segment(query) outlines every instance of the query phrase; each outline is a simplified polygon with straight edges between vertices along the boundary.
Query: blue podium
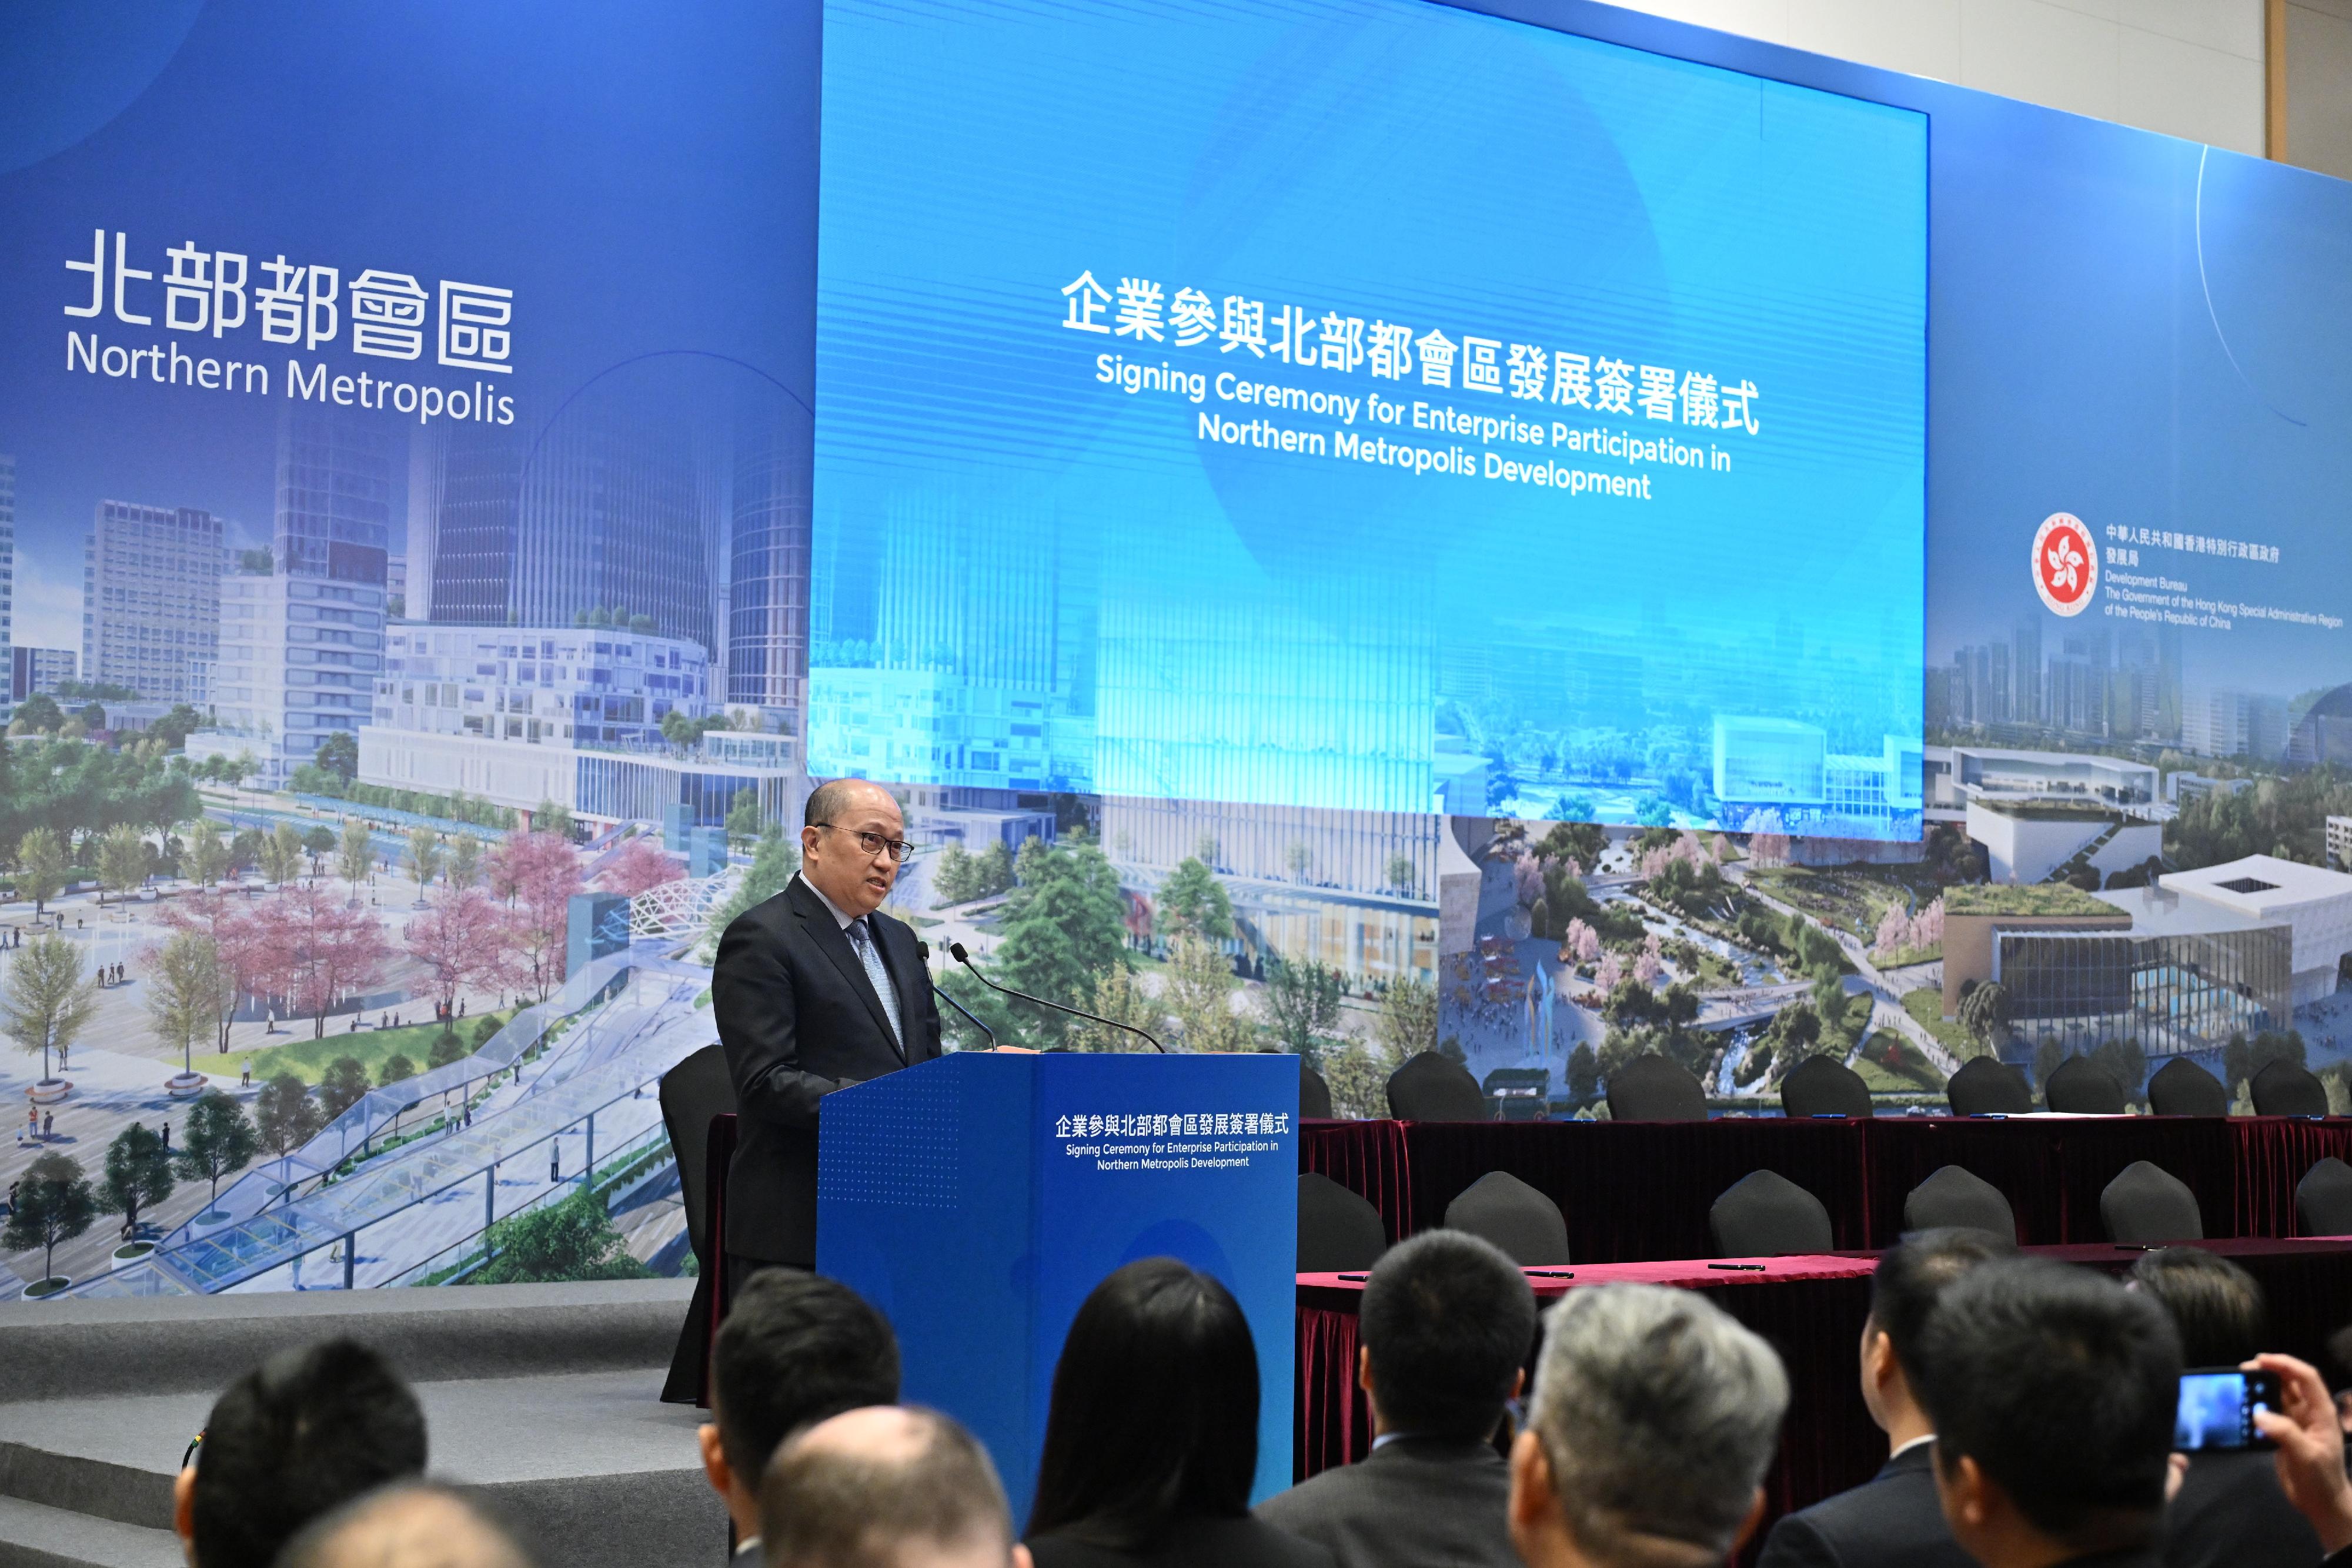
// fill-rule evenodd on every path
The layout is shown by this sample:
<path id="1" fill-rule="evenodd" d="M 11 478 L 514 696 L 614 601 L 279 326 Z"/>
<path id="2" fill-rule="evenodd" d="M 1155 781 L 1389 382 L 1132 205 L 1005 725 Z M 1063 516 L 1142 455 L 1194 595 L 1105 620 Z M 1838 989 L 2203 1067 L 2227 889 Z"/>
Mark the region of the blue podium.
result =
<path id="1" fill-rule="evenodd" d="M 1261 1375 L 1257 1498 L 1291 1484 L 1299 1072 L 1290 1055 L 1024 1055 L 968 1052 L 951 1055 L 826 1096 L 820 1124 L 817 1270 L 856 1289 L 889 1318 L 901 1342 L 905 1398 L 957 1416 L 985 1443 L 1000 1469 L 1019 1525 L 1025 1521 L 1043 1440 L 1054 1370 L 1068 1327 L 1087 1295 L 1112 1270 L 1139 1258 L 1172 1256 L 1220 1280 L 1250 1320 Z"/>

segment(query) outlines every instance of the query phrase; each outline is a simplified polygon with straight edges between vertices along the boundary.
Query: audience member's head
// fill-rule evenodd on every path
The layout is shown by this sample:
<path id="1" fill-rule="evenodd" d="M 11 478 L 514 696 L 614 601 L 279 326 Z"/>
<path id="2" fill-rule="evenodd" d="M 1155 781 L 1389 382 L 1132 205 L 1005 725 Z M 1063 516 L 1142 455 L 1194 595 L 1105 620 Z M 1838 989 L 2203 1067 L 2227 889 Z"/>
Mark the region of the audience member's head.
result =
<path id="1" fill-rule="evenodd" d="M 761 1551 L 768 1568 L 1030 1568 L 1027 1552 L 1014 1542 L 1005 1495 L 987 1454 L 961 1425 L 936 1411 L 876 1406 L 849 1411 L 812 1427 L 780 1448 L 761 1482 Z"/>
<path id="2" fill-rule="evenodd" d="M 851 1289 L 824 1277 L 792 1270 L 770 1269 L 754 1275 L 737 1294 L 714 1342 L 709 1385 L 713 1421 L 700 1428 L 701 1453 L 710 1485 L 725 1499 L 740 1539 L 758 1531 L 760 1477 L 780 1444 L 800 1428 L 858 1406 L 893 1404 L 899 1395 L 900 1362 L 893 1331 L 879 1312 Z"/>
<path id="3" fill-rule="evenodd" d="M 1917 1357 L 1917 1391 L 1936 1426 L 1937 1483 L 1947 1518 L 1958 1542 L 1989 1568 L 2066 1554 L 2132 1549 L 2152 1538 L 2164 1503 L 2181 1362 L 2179 1334 L 2157 1301 L 2086 1270 L 2039 1260 L 2002 1260 L 1980 1266 L 1949 1287 L 1930 1315 Z"/>
<path id="4" fill-rule="evenodd" d="M 1062 1531 L 1112 1549 L 1131 1550 L 1151 1542 L 1177 1517 L 1244 1515 L 1256 1467 L 1260 1392 L 1254 1341 L 1242 1311 L 1221 1283 L 1170 1258 L 1132 1262 L 1107 1277 L 1086 1300 L 1072 1324 L 1055 1370 L 1028 1536 Z"/>
<path id="5" fill-rule="evenodd" d="M 2211 1252 L 2191 1246 L 2175 1246 L 2143 1254 L 2130 1270 L 2131 1286 L 2155 1298 L 2168 1312 L 2179 1336 L 2184 1364 L 2190 1367 L 2235 1367 L 2269 1348 L 2266 1298 L 2259 1282 L 2242 1267 Z"/>
<path id="6" fill-rule="evenodd" d="M 175 1484 L 174 1523 L 196 1568 L 268 1568 L 285 1543 L 307 1524 L 346 1501 L 387 1482 L 420 1475 L 427 1459 L 424 1413 L 410 1389 L 374 1352 L 344 1338 L 280 1353 L 233 1384 L 213 1406 L 195 1457 Z"/>
<path id="7" fill-rule="evenodd" d="M 278 1561 L 279 1568 L 530 1568 L 530 1559 L 507 1532 L 461 1493 L 448 1488 L 425 1483 L 395 1483 L 348 1503 L 310 1524 L 290 1542 Z"/>
<path id="8" fill-rule="evenodd" d="M 1534 1298 L 1524 1273 L 1496 1247 L 1461 1231 L 1438 1228 L 1408 1240 L 1389 1250 L 1373 1268 L 1361 1299 L 1360 1324 L 1364 1384 L 1384 1430 L 1403 1434 L 1482 1440 L 1494 1431 L 1520 1382 L 1538 1322 Z"/>
<path id="9" fill-rule="evenodd" d="M 1928 1315 L 1944 1291 L 1966 1273 L 1983 1263 L 2012 1253 L 1989 1233 L 1967 1228 L 1924 1230 L 1882 1253 L 1874 1274 L 1870 1311 L 1864 1328 L 1861 1352 L 1862 1390 L 1874 1420 L 1899 1444 L 1933 1431 L 1916 1400 L 1916 1375 L 1917 1344 Z"/>
<path id="10" fill-rule="evenodd" d="M 1640 1285 L 1607 1285 L 1573 1291 L 1549 1313 L 1528 1427 L 1513 1447 L 1510 1510 L 1512 1535 L 1528 1568 L 1692 1568 L 1720 1563 L 1753 1528 L 1763 1506 L 1762 1479 L 1771 1459 L 1789 1398 L 1788 1378 L 1771 1348 L 1696 1291 Z"/>

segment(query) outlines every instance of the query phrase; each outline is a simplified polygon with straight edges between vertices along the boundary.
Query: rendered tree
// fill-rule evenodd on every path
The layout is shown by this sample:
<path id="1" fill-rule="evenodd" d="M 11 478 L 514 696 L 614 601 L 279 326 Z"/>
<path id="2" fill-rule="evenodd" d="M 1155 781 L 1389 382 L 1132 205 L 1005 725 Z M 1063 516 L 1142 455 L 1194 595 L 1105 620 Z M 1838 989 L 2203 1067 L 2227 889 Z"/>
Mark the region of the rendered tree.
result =
<path id="1" fill-rule="evenodd" d="M 725 821 L 725 829 L 731 841 L 740 847 L 751 845 L 761 835 L 762 822 L 758 793 L 750 788 L 737 790 L 731 799 Z"/>
<path id="2" fill-rule="evenodd" d="M 291 1154 L 308 1143 L 323 1126 L 326 1119 L 299 1077 L 290 1072 L 278 1073 L 263 1085 L 255 1105 L 255 1130 L 262 1145 L 279 1156 L 281 1166 L 279 1180 L 290 1202 L 291 1191 L 288 1179 Z"/>
<path id="3" fill-rule="evenodd" d="M 65 723 L 65 715 L 54 698 L 47 693 L 36 693 L 16 707 L 15 717 L 25 724 L 32 733 L 53 734 Z"/>
<path id="4" fill-rule="evenodd" d="M 340 999 L 376 984 L 391 954 L 383 922 L 365 910 L 347 907 L 314 887 L 286 889 L 255 913 L 268 979 L 296 1010 L 314 1019 L 314 1039 L 323 1038 L 326 1017 Z"/>
<path id="5" fill-rule="evenodd" d="M 469 1052 L 467 1047 L 454 1029 L 446 1029 L 434 1040 L 429 1051 L 427 1065 L 428 1069 L 436 1069 L 464 1059 Z"/>
<path id="6" fill-rule="evenodd" d="M 714 942 L 732 921 L 751 908 L 782 892 L 797 870 L 800 861 L 799 849 L 779 824 L 770 823 L 762 830 L 751 863 L 733 894 L 712 913 L 708 929 L 709 939 Z"/>
<path id="7" fill-rule="evenodd" d="M 483 844 L 479 837 L 470 832 L 456 834 L 451 845 L 444 875 L 446 883 L 459 889 L 474 889 L 480 882 L 483 864 Z"/>
<path id="8" fill-rule="evenodd" d="M 67 937 L 52 934 L 33 938 L 17 950 L 8 964 L 5 990 L 0 990 L 0 1030 L 28 1053 L 37 1051 L 43 1060 L 43 1082 L 52 1082 L 50 1053 L 68 1050 L 87 1025 L 99 1005 L 96 978 L 84 978 L 81 947 Z"/>
<path id="9" fill-rule="evenodd" d="M 444 1016 L 453 1014 L 459 990 L 470 988 L 504 986 L 511 982 L 507 947 L 508 918 L 496 904 L 478 890 L 443 888 L 426 912 L 409 920 L 403 938 L 406 953 L 429 971 Z"/>
<path id="10" fill-rule="evenodd" d="M 1433 985 L 1415 973 L 1407 973 L 1391 983 L 1383 996 L 1376 1027 L 1377 1039 L 1390 1058 L 1400 1064 L 1415 1053 L 1434 1049 L 1438 1027 L 1438 995 Z"/>
<path id="11" fill-rule="evenodd" d="M 183 863 L 188 876 L 202 888 L 208 888 L 218 882 L 228 867 L 230 855 L 217 826 L 208 818 L 199 818 L 190 831 Z"/>
<path id="12" fill-rule="evenodd" d="M 16 1202 L 0 1239 L 11 1250 L 27 1250 L 37 1246 L 44 1250 L 43 1281 L 54 1279 L 54 1248 L 87 1232 L 99 1212 L 96 1195 L 79 1165 L 64 1155 L 53 1152 L 37 1157 L 19 1179 Z"/>
<path id="13" fill-rule="evenodd" d="M 646 836 L 638 836 L 622 845 L 597 877 L 597 883 L 604 891 L 633 898 L 646 891 L 686 877 L 684 868 Z"/>
<path id="14" fill-rule="evenodd" d="M 1314 858 L 1312 847 L 1303 841 L 1292 841 L 1285 849 L 1285 862 L 1293 882 L 1303 882 Z"/>
<path id="15" fill-rule="evenodd" d="M 164 1202 L 175 1189 L 170 1153 L 158 1134 L 135 1122 L 118 1134 L 107 1149 L 102 1177 L 103 1195 L 113 1211 L 123 1215 L 127 1228 L 135 1236 L 142 1210 Z"/>
<path id="16" fill-rule="evenodd" d="M 1234 935 L 1230 898 L 1201 859 L 1189 858 L 1180 862 L 1160 888 L 1160 908 L 1171 935 L 1190 934 L 1215 941 L 1230 940 Z"/>
<path id="17" fill-rule="evenodd" d="M 337 852 L 337 874 L 351 886 L 351 903 L 357 904 L 359 883 L 367 877 L 374 861 L 373 838 L 365 821 L 356 816 L 345 818 L 340 832 Z"/>
<path id="18" fill-rule="evenodd" d="M 1580 1103 L 1588 1103 L 1594 1098 L 1599 1080 L 1599 1067 L 1598 1061 L 1590 1044 L 1580 1041 L 1570 1053 L 1566 1069 L 1566 1087 L 1570 1099 Z"/>
<path id="19" fill-rule="evenodd" d="M 1190 934 L 1178 937 L 1171 948 L 1162 999 L 1181 1027 L 1186 1051 L 1193 1054 L 1233 1053 L 1252 1049 L 1255 1035 L 1251 1020 L 1235 1013 L 1231 1003 L 1237 984 L 1231 963 L 1222 950 L 1205 939 Z"/>
<path id="20" fill-rule="evenodd" d="M 1337 1031 L 1345 984 L 1339 971 L 1316 961 L 1297 962 L 1275 959 L 1268 962 L 1266 976 L 1266 1006 L 1276 1031 L 1288 1051 L 1312 1061 L 1318 1058 L 1322 1042 Z"/>
<path id="21" fill-rule="evenodd" d="M 415 1077 L 417 1070 L 415 1061 L 404 1053 L 395 1052 L 384 1060 L 379 1066 L 378 1081 L 381 1085 L 387 1086 Z"/>
<path id="22" fill-rule="evenodd" d="M 247 1167 L 258 1146 L 255 1129 L 241 1104 L 216 1090 L 205 1092 L 190 1109 L 179 1150 L 174 1153 L 174 1170 L 183 1180 L 205 1180 L 209 1184 L 210 1204 L 216 1204 L 219 1180 Z"/>
<path id="23" fill-rule="evenodd" d="M 99 878 L 102 891 L 126 895 L 139 888 L 144 881 L 148 871 L 148 844 L 138 830 L 127 823 L 109 829 L 100 840 L 98 853 Z"/>
<path id="24" fill-rule="evenodd" d="M 439 872 L 444 858 L 444 845 L 440 832 L 420 824 L 408 832 L 406 859 L 410 872 L 418 887 L 420 898 Z"/>
<path id="25" fill-rule="evenodd" d="M 322 824 L 313 826 L 303 832 L 302 839 L 303 848 L 310 862 L 310 873 L 314 878 L 322 873 L 325 857 L 335 852 L 339 842 L 336 833 Z"/>
<path id="26" fill-rule="evenodd" d="M 67 862 L 64 845 L 58 834 L 47 827 L 37 827 L 25 833 L 18 846 L 19 878 L 18 886 L 19 896 L 31 898 L 36 904 L 37 915 L 43 913 L 47 900 L 56 897 L 64 888 Z"/>
<path id="27" fill-rule="evenodd" d="M 224 986 L 219 949 L 212 938 L 201 931 L 183 928 L 144 953 L 140 963 L 149 981 L 142 999 L 157 1040 L 168 1050 L 176 1049 L 183 1054 L 184 1073 L 193 1074 L 192 1055 L 194 1040 L 212 1035 L 221 1007 Z"/>
<path id="28" fill-rule="evenodd" d="M 356 737 L 348 731 L 337 731 L 325 737 L 317 747 L 314 759 L 317 766 L 338 775 L 346 782 L 355 778 L 358 768 L 358 756 Z"/>
<path id="29" fill-rule="evenodd" d="M 261 932 L 241 896 L 222 891 L 209 891 L 176 899 L 162 913 L 162 923 L 176 930 L 197 933 L 210 940 L 216 961 L 211 998 L 217 1051 L 226 1053 L 238 994 L 260 988 L 267 964 Z"/>
<path id="30" fill-rule="evenodd" d="M 603 1196 L 587 1186 L 558 1201 L 497 1222 L 486 1237 L 492 1259 L 468 1278 L 478 1283 L 531 1283 L 646 1277 L 646 1269 L 625 1253 L 623 1239 L 607 1215 Z"/>
<path id="31" fill-rule="evenodd" d="M 294 881 L 299 876 L 303 859 L 300 834 L 290 823 L 279 822 L 262 841 L 258 856 L 260 869 L 266 880 L 282 886 Z"/>
<path id="32" fill-rule="evenodd" d="M 569 898 L 582 889 L 578 854 L 568 841 L 547 831 L 513 832 L 491 853 L 491 888 L 510 901 L 509 943 L 521 979 L 541 1000 L 563 979 Z"/>
<path id="33" fill-rule="evenodd" d="M 1418 891 L 1418 873 L 1412 856 L 1401 853 L 1391 857 L 1385 867 L 1388 885 L 1404 896 L 1413 896 Z"/>
<path id="34" fill-rule="evenodd" d="M 1162 1032 L 1161 1010 L 1144 993 L 1126 967 L 1115 967 L 1098 978 L 1089 998 L 1083 1004 L 1091 1011 L 1118 1022 L 1139 1028 L 1156 1036 Z M 1149 1051 L 1150 1046 L 1129 1032 L 1087 1020 L 1074 1020 L 1066 1038 L 1067 1048 L 1075 1051 L 1110 1053 Z"/>
<path id="35" fill-rule="evenodd" d="M 364 1065 L 355 1057 L 342 1056 L 331 1062 L 322 1075 L 317 1091 L 321 1113 L 330 1123 L 341 1115 L 368 1092 L 372 1086 Z"/>
<path id="36" fill-rule="evenodd" d="M 1074 836 L 1045 853 L 1032 879 L 1016 889 L 1004 905 L 997 958 L 1003 984 L 1066 1003 L 1083 1005 L 1101 976 L 1125 964 L 1126 907 L 1115 871 L 1097 846 L 1080 835 Z M 1045 1045 L 1060 1044 L 1068 1030 L 1066 1017 L 1023 1005 L 1023 1034 Z"/>
<path id="37" fill-rule="evenodd" d="M 542 800 L 531 813 L 532 831 L 550 834 L 569 841 L 575 831 L 575 823 L 569 808 L 551 800 Z"/>

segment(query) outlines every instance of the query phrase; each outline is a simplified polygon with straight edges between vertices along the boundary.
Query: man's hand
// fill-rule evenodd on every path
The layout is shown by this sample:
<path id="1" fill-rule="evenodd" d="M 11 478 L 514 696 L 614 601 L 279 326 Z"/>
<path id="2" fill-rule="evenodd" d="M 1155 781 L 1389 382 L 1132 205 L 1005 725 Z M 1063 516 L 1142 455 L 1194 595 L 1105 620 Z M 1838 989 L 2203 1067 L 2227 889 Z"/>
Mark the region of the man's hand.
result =
<path id="1" fill-rule="evenodd" d="M 1008 1054 L 1038 1054 L 1035 1049 L 1007 1045 L 998 1045 L 992 1048 L 992 1053 Z"/>
<path id="2" fill-rule="evenodd" d="M 2243 1364 L 2242 1371 L 2267 1371 L 2280 1378 L 2282 1413 L 2257 1412 L 2253 1417 L 2259 1430 L 2276 1445 L 2275 1463 L 2282 1489 L 2292 1505 L 2312 1524 L 2326 1550 L 2332 1554 L 2352 1544 L 2352 1482 L 2346 1476 L 2344 1435 L 2337 1425 L 2335 1407 L 2323 1378 L 2311 1365 L 2290 1356 L 2266 1353 Z"/>

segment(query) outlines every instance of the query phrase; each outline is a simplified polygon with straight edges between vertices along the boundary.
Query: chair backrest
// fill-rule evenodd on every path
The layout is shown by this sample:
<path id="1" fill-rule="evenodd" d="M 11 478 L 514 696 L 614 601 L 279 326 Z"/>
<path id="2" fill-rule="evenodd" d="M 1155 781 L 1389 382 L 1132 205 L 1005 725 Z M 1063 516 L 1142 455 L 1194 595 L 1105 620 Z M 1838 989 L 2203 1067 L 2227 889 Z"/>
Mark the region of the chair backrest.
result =
<path id="1" fill-rule="evenodd" d="M 1462 1063 L 1435 1051 L 1415 1053 L 1388 1079 L 1387 1091 L 1391 1115 L 1400 1120 L 1439 1122 L 1469 1122 L 1492 1120 L 1488 1102 L 1475 1078 Z"/>
<path id="2" fill-rule="evenodd" d="M 2100 1194 L 2100 1214 L 2111 1242 L 2135 1245 L 2203 1239 L 2201 1214 L 2194 1193 L 2177 1177 L 2144 1159 L 2127 1166 Z"/>
<path id="3" fill-rule="evenodd" d="M 1753 1257 L 1829 1252 L 1834 1249 L 1833 1228 L 1825 1207 L 1817 1197 L 1773 1171 L 1759 1170 L 1748 1174 L 1717 1197 L 1709 1210 L 1709 1228 L 1718 1257 Z"/>
<path id="4" fill-rule="evenodd" d="M 2044 1084 L 2044 1104 L 2049 1111 L 2083 1114 L 2124 1114 L 2126 1108 L 2125 1092 L 2110 1073 L 2087 1058 L 2080 1055 L 2067 1058 L 2051 1072 Z"/>
<path id="5" fill-rule="evenodd" d="M 1706 1121 L 1706 1112 L 1705 1091 L 1697 1079 L 1685 1067 L 1663 1056 L 1649 1053 L 1624 1064 L 1608 1075 L 1607 1097 L 1612 1121 L 1674 1122 Z"/>
<path id="6" fill-rule="evenodd" d="M 1330 1119 L 1333 1114 L 1331 1097 L 1327 1082 L 1304 1056 L 1299 1059 L 1300 1079 L 1300 1116 L 1307 1119 Z"/>
<path id="7" fill-rule="evenodd" d="M 2315 1163 L 2300 1181 L 2296 1189 L 2296 1205 L 2300 1233 L 2307 1237 L 2352 1235 L 2352 1166 L 2336 1156 L 2326 1156 Z"/>
<path id="8" fill-rule="evenodd" d="M 1989 1057 L 1978 1057 L 1966 1061 L 1948 1080 L 1948 1093 L 1953 1113 L 1959 1116 L 1984 1114 L 2026 1114 L 2033 1109 L 2031 1091 L 2022 1073 L 2015 1067 Z"/>
<path id="9" fill-rule="evenodd" d="M 1522 1267 L 1563 1265 L 1571 1262 L 1564 1218 L 1558 1205 L 1539 1190 L 1507 1172 L 1489 1172 L 1454 1198 L 1445 1210 L 1445 1228 L 1465 1231 L 1493 1244 Z"/>
<path id="10" fill-rule="evenodd" d="M 2321 1116 L 2328 1113 L 2327 1093 L 2322 1081 L 2305 1068 L 2285 1060 L 2274 1060 L 2254 1075 L 2251 1086 L 2252 1101 L 2257 1115 Z"/>
<path id="11" fill-rule="evenodd" d="M 1872 1117 L 1874 1111 L 1868 1086 L 1860 1074 L 1829 1054 L 1809 1057 L 1789 1071 L 1780 1087 L 1784 1115 L 1793 1118 L 1829 1115 Z"/>
<path id="12" fill-rule="evenodd" d="M 658 1096 L 662 1116 L 677 1167 L 690 1246 L 701 1269 L 708 1273 L 714 1266 L 705 1231 L 708 1188 L 707 1152 L 711 1118 L 738 1109 L 722 1047 L 714 1043 L 696 1051 L 673 1066 L 660 1080 Z"/>
<path id="13" fill-rule="evenodd" d="M 1321 1174 L 1310 1172 L 1298 1176 L 1298 1223 L 1297 1271 L 1304 1273 L 1369 1270 L 1387 1249 L 1388 1240 L 1380 1214 L 1369 1201 Z"/>
<path id="14" fill-rule="evenodd" d="M 2186 1057 L 2173 1059 L 2148 1079 L 2147 1091 L 2152 1113 L 2158 1115 L 2227 1116 L 2230 1105 L 2230 1092 L 2214 1074 Z"/>
<path id="15" fill-rule="evenodd" d="M 1906 1232 L 1951 1228 L 1969 1228 L 1987 1232 L 2012 1246 L 2019 1240 L 2012 1206 L 2000 1189 L 1958 1165 L 1947 1165 L 1937 1169 L 1905 1197 L 1904 1228 Z"/>

